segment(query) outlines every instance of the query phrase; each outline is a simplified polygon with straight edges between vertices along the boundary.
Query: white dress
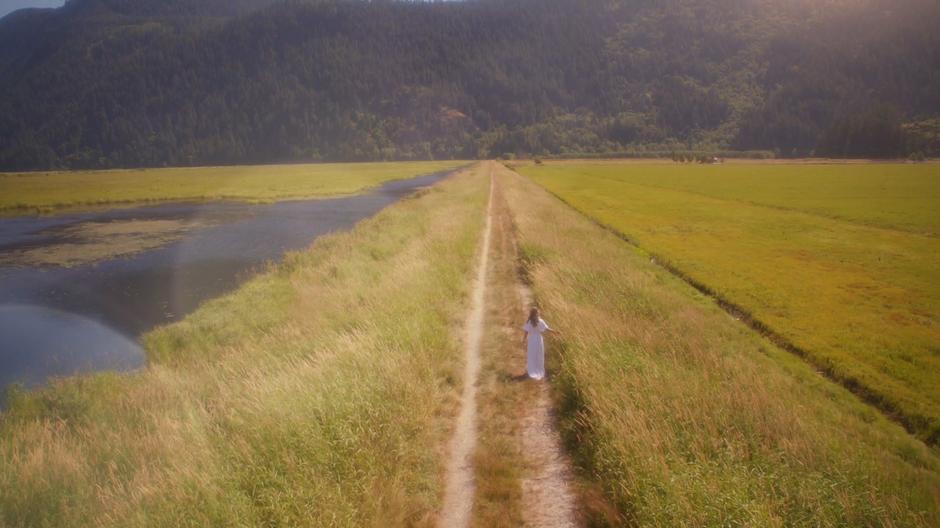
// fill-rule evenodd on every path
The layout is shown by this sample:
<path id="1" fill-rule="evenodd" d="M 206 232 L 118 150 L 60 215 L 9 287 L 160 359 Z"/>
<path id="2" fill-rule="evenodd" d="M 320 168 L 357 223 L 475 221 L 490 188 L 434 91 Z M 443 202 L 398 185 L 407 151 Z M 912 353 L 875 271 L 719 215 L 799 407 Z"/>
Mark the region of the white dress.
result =
<path id="1" fill-rule="evenodd" d="M 543 333 L 550 329 L 545 320 L 539 319 L 538 324 L 533 326 L 528 320 L 522 329 L 527 333 L 527 372 L 529 377 L 533 379 L 540 380 L 545 377 L 544 344 Z"/>

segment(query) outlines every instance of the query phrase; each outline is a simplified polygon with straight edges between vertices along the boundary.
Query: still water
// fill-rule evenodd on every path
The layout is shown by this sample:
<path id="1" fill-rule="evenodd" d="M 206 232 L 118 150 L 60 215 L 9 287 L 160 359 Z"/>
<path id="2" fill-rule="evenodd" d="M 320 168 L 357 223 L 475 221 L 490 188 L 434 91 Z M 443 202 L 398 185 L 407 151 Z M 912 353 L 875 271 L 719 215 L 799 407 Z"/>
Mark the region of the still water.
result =
<path id="1" fill-rule="evenodd" d="M 289 201 L 266 205 L 220 202 L 199 204 L 179 203 L 48 217 L 21 217 L 0 219 L 0 255 L 26 249 L 41 250 L 68 237 L 69 228 L 80 224 L 148 220 L 179 220 L 198 226 L 170 244 L 128 256 L 73 267 L 0 265 L 0 394 L 13 382 L 32 388 L 51 377 L 105 370 L 130 370 L 144 366 L 146 359 L 136 337 L 158 325 L 178 320 L 194 310 L 202 302 L 231 290 L 263 267 L 266 261 L 277 261 L 286 251 L 305 248 L 319 236 L 349 227 L 396 201 L 447 176 L 446 172 L 405 180 L 393 181 L 360 195 L 331 199 Z"/>

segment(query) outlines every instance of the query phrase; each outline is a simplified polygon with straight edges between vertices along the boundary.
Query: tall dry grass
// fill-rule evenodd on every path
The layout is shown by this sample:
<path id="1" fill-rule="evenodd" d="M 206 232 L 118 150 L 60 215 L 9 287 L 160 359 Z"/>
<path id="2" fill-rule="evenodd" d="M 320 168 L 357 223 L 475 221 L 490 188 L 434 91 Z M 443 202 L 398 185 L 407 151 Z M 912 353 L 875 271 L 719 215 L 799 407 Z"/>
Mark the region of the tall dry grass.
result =
<path id="1" fill-rule="evenodd" d="M 510 216 L 500 186 L 494 185 L 491 208 L 493 217 L 490 244 L 484 339 L 481 353 L 482 367 L 479 381 L 478 404 L 478 440 L 473 459 L 475 472 L 475 496 L 472 525 L 481 528 L 509 528 L 523 525 L 525 517 L 522 481 L 528 470 L 522 446 L 522 422 L 526 414 L 527 404 L 537 397 L 535 385 L 525 382 L 525 351 L 520 345 L 519 320 L 525 318 L 519 297 L 514 240 Z"/>
<path id="2" fill-rule="evenodd" d="M 550 343 L 549 367 L 557 373 L 554 381 L 568 441 L 584 474 L 599 484 L 620 510 L 624 524 L 644 526 L 940 526 L 940 456 L 843 389 L 735 321 L 709 299 L 649 261 L 649 256 L 631 247 L 565 205 L 528 180 L 508 170 L 499 171 L 519 231 L 522 259 L 544 313 L 565 336 Z"/>
<path id="3" fill-rule="evenodd" d="M 432 524 L 441 491 L 442 456 L 459 383 L 460 354 L 455 333 L 462 321 L 469 279 L 482 227 L 488 184 L 478 167 L 443 182 L 418 197 L 390 207 L 347 233 L 321 238 L 310 250 L 294 253 L 232 294 L 207 303 L 184 321 L 152 332 L 145 340 L 150 358 L 149 368 L 131 375 L 104 374 L 58 381 L 40 391 L 14 394 L 0 420 L 0 526 L 395 526 Z"/>

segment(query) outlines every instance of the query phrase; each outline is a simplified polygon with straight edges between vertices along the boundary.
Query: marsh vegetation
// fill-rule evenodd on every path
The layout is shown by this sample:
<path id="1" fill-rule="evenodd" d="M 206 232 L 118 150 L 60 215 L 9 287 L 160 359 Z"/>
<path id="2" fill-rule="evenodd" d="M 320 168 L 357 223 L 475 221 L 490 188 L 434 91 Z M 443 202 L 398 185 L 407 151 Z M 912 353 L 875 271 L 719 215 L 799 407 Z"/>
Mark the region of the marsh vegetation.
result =
<path id="1" fill-rule="evenodd" d="M 212 301 L 181 322 L 154 331 L 144 338 L 149 367 L 132 375 L 105 374 L 61 380 L 34 392 L 14 394 L 0 421 L 0 524 L 15 526 L 58 525 L 165 526 L 229 524 L 234 525 L 418 525 L 430 523 L 440 495 L 441 454 L 459 379 L 459 348 L 450 331 L 463 316 L 467 289 L 484 217 L 487 182 L 482 171 L 468 171 L 363 221 L 350 232 L 321 237 L 310 249 L 294 253 L 235 292 Z"/>
<path id="2" fill-rule="evenodd" d="M 55 215 L 0 218 L 0 305 L 5 309 L 0 328 L 0 408 L 4 401 L 2 393 L 11 383 L 33 388 L 51 377 L 109 369 L 128 370 L 142 366 L 142 350 L 133 340 L 156 326 L 181 319 L 208 300 L 231 291 L 247 279 L 283 257 L 284 252 L 306 247 L 319 236 L 348 228 L 385 207 L 447 176 L 447 171 L 388 182 L 357 195 L 259 204 L 225 201 L 174 203 L 104 209 L 61 210 Z"/>

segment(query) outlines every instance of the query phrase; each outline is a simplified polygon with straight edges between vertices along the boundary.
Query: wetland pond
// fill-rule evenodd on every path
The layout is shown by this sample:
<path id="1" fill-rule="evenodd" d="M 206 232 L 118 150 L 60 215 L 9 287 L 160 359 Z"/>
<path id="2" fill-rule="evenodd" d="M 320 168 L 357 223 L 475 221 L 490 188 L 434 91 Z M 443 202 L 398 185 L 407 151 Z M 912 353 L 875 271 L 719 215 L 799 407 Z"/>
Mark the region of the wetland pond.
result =
<path id="1" fill-rule="evenodd" d="M 286 251 L 305 248 L 321 235 L 345 229 L 419 189 L 443 179 L 450 171 L 410 179 L 391 181 L 358 195 L 257 205 L 232 202 L 176 203 L 54 215 L 0 218 L 0 405 L 6 388 L 15 383 L 32 388 L 53 377 L 107 370 L 127 371 L 142 367 L 147 360 L 137 338 L 152 328 L 181 319 L 204 301 L 232 290 L 271 261 L 278 261 Z"/>

